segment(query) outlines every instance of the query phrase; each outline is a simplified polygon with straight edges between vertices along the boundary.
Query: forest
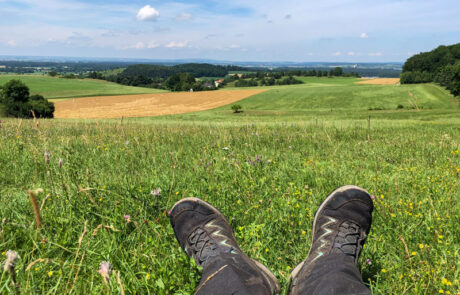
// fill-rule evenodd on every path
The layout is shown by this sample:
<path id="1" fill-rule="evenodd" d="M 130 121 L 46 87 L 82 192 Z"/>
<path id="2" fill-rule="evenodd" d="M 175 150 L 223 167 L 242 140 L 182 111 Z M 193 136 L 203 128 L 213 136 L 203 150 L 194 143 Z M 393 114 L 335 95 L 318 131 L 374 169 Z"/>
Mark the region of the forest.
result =
<path id="1" fill-rule="evenodd" d="M 460 96 L 460 43 L 448 46 L 440 46 L 429 52 L 422 52 L 411 57 L 405 62 L 401 76 L 401 83 L 404 84 L 419 83 L 436 82 L 445 87 L 455 96 Z"/>

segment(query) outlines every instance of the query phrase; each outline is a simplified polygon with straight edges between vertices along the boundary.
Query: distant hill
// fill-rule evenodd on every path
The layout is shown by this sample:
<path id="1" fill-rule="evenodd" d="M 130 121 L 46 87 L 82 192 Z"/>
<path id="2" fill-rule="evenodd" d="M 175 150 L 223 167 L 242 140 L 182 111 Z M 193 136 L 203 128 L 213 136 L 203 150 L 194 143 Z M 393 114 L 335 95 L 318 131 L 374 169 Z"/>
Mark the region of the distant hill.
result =
<path id="1" fill-rule="evenodd" d="M 161 78 L 165 79 L 175 74 L 182 73 L 189 73 L 196 77 L 224 77 L 231 71 L 245 71 L 247 68 L 229 65 L 225 66 L 202 63 L 186 63 L 188 64 L 183 64 L 171 66 L 160 65 L 142 64 L 130 65 L 119 75 L 127 77 L 134 77 L 141 76 L 151 78 Z"/>
<path id="2" fill-rule="evenodd" d="M 401 83 L 405 84 L 416 83 L 437 82 L 449 89 L 454 96 L 460 96 L 460 43 L 448 46 L 440 46 L 429 52 L 425 52 L 417 54 L 411 57 L 405 62 L 401 76 Z"/>

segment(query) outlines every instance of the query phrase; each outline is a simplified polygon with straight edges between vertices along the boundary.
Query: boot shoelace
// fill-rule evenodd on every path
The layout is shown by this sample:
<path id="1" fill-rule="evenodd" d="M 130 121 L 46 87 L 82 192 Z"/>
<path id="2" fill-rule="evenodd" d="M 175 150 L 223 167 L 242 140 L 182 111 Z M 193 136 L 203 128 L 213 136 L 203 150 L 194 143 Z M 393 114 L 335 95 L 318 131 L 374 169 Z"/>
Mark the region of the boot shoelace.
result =
<path id="1" fill-rule="evenodd" d="M 356 261 L 358 257 L 361 250 L 360 242 L 362 241 L 360 238 L 360 228 L 357 224 L 350 222 L 346 221 L 340 225 L 338 233 L 334 242 L 333 248 L 335 248 L 339 250 L 346 255 L 353 256 Z"/>
<path id="2" fill-rule="evenodd" d="M 201 265 L 206 262 L 209 257 L 213 255 L 214 250 L 217 248 L 216 244 L 204 230 L 199 228 L 190 234 L 188 241 L 189 243 L 189 248 L 191 256 L 194 257 L 197 262 Z"/>

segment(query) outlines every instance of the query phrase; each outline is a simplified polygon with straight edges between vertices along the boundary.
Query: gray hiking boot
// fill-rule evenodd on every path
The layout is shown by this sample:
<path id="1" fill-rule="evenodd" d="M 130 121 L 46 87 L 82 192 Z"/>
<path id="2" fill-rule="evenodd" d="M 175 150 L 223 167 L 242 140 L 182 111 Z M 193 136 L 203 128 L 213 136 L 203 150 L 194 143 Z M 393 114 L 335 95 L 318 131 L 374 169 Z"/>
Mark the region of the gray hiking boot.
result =
<path id="1" fill-rule="evenodd" d="M 201 199 L 195 198 L 186 198 L 177 202 L 170 211 L 170 220 L 178 242 L 187 255 L 195 260 L 196 264 L 203 267 L 203 277 L 196 292 L 205 289 L 211 289 L 213 294 L 231 294 L 239 292 L 238 294 L 274 294 L 279 293 L 280 289 L 279 283 L 275 276 L 261 263 L 251 259 L 243 253 L 238 245 L 231 227 L 227 220 L 220 211 Z M 238 288 L 235 292 L 229 289 Z M 225 290 L 227 284 L 231 285 Z"/>
<path id="2" fill-rule="evenodd" d="M 322 268 L 328 268 L 324 263 L 333 264 L 337 262 L 341 266 L 341 261 L 350 262 L 351 267 L 355 267 L 371 226 L 373 206 L 372 200 L 368 192 L 357 186 L 348 185 L 339 188 L 332 192 L 321 204 L 315 215 L 312 231 L 312 244 L 307 258 L 296 267 L 292 272 L 290 278 L 290 294 L 299 294 L 312 286 L 311 281 L 313 277 L 320 273 Z"/>

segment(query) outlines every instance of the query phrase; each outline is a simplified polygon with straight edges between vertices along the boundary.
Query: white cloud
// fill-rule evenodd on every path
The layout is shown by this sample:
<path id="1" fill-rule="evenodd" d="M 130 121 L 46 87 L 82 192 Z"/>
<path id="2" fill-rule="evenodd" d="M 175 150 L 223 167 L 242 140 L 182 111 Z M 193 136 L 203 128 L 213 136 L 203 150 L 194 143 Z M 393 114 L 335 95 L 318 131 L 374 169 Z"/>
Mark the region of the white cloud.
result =
<path id="1" fill-rule="evenodd" d="M 188 41 L 180 42 L 171 41 L 171 42 L 166 45 L 165 47 L 170 48 L 180 48 L 187 47 L 188 45 Z"/>
<path id="2" fill-rule="evenodd" d="M 191 20 L 192 18 L 192 14 L 188 13 L 182 13 L 177 16 L 176 16 L 175 20 L 178 21 L 184 21 Z"/>
<path id="3" fill-rule="evenodd" d="M 364 39 L 368 38 L 368 34 L 363 32 L 363 33 L 360 34 L 360 38 Z"/>
<path id="4" fill-rule="evenodd" d="M 136 18 L 141 21 L 154 21 L 159 17 L 160 13 L 154 8 L 149 5 L 146 5 L 138 11 Z"/>
<path id="5" fill-rule="evenodd" d="M 159 47 L 160 45 L 152 41 L 152 42 L 149 43 L 147 47 L 148 48 L 150 49 Z"/>
<path id="6" fill-rule="evenodd" d="M 241 48 L 241 46 L 236 44 L 232 44 L 230 47 L 230 49 L 237 49 Z"/>
<path id="7" fill-rule="evenodd" d="M 340 56 L 343 54 L 340 52 L 336 52 L 331 55 L 335 56 Z"/>
<path id="8" fill-rule="evenodd" d="M 137 43 L 130 48 L 139 49 L 143 49 L 145 48 L 145 44 L 143 42 L 139 42 Z"/>
<path id="9" fill-rule="evenodd" d="M 374 53 L 370 53 L 367 55 L 374 57 L 380 56 L 384 55 L 380 52 L 376 52 Z"/>
<path id="10" fill-rule="evenodd" d="M 17 45 L 16 41 L 14 40 L 9 40 L 8 42 L 7 40 L 7 45 L 13 47 Z"/>
<path id="11" fill-rule="evenodd" d="M 346 54 L 349 56 L 354 56 L 355 54 L 355 52 L 351 51 Z"/>

